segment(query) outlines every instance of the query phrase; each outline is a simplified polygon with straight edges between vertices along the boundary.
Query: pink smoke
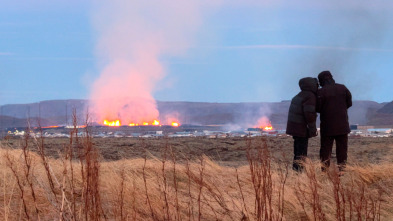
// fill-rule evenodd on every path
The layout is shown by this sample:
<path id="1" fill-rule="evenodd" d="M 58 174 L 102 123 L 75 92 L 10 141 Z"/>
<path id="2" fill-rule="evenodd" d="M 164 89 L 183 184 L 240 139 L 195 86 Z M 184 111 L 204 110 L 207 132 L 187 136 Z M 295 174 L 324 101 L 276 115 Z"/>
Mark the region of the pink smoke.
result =
<path id="1" fill-rule="evenodd" d="M 93 104 L 93 112 L 99 121 L 97 122 L 101 122 L 105 119 L 112 121 L 113 120 L 120 119 L 124 125 L 124 123 L 138 123 L 150 121 L 158 118 L 159 114 L 156 107 L 156 103 L 150 92 L 151 92 L 155 83 L 154 77 L 157 78 L 163 74 L 162 68 L 155 59 L 151 59 L 149 64 L 139 63 L 132 64 L 125 60 L 118 60 L 106 66 L 102 72 L 100 77 L 94 84 L 92 92 Z"/>
<path id="2" fill-rule="evenodd" d="M 93 83 L 90 98 L 91 102 L 90 109 L 96 121 L 100 123 L 105 119 L 110 121 L 119 119 L 123 124 L 149 122 L 159 118 L 156 102 L 152 94 L 157 87 L 157 83 L 167 74 L 159 58 L 164 55 L 178 55 L 185 52 L 190 45 L 196 30 L 200 23 L 202 3 L 198 0 L 151 0 L 147 1 L 119 0 L 111 1 L 94 1 L 93 20 L 98 35 L 97 56 L 102 66 L 100 77 Z"/>
<path id="3" fill-rule="evenodd" d="M 268 117 L 264 116 L 260 118 L 257 121 L 256 125 L 253 126 L 255 127 L 262 128 L 267 126 L 271 126 L 271 123 Z"/>

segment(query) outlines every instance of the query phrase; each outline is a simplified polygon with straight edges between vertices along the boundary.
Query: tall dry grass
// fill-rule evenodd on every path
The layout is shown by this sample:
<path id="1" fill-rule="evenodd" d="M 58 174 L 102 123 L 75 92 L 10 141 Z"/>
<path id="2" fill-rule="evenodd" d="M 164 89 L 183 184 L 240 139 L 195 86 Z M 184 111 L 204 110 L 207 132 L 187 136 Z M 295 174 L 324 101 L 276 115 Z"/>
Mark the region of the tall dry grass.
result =
<path id="1" fill-rule="evenodd" d="M 5 220 L 228 220 L 393 220 L 393 197 L 393 163 L 389 162 L 380 165 L 356 166 L 349 166 L 342 177 L 333 165 L 328 172 L 321 172 L 319 163 L 309 161 L 305 162 L 305 171 L 299 174 L 289 169 L 288 160 L 274 158 L 270 153 L 271 149 L 263 138 L 257 141 L 248 140 L 246 145 L 248 164 L 237 168 L 220 166 L 206 157 L 201 157 L 196 161 L 184 160 L 180 162 L 176 157 L 180 153 L 175 153 L 167 142 L 162 148 L 162 155 L 160 159 L 149 157 L 138 159 L 106 162 L 102 161 L 88 130 L 84 128 L 86 136 L 78 137 L 78 128 L 74 127 L 70 132 L 70 142 L 61 149 L 62 158 L 56 160 L 45 155 L 45 141 L 42 137 L 32 138 L 27 134 L 20 142 L 20 149 L 9 149 L 5 140 L 0 151 L 0 167 L 2 174 L 0 181 L 0 219 Z M 35 139 L 34 145 L 28 146 L 28 139 Z"/>

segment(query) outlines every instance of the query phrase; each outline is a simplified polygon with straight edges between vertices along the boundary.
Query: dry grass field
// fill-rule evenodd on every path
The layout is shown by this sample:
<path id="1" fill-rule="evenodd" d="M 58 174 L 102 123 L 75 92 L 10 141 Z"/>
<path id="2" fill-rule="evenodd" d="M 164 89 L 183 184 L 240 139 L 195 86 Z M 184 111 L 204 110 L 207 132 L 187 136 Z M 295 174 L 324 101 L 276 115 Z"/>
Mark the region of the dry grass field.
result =
<path id="1" fill-rule="evenodd" d="M 74 135 L 69 139 L 56 138 L 46 139 L 26 137 L 22 138 L 8 138 L 1 141 L 0 158 L 0 220 L 205 220 L 393 220 L 393 138 L 352 138 L 349 143 L 349 164 L 344 174 L 339 174 L 333 164 L 328 172 L 321 172 L 318 160 L 318 138 L 310 139 L 309 158 L 304 173 L 296 173 L 291 170 L 292 146 L 292 137 L 266 137 L 211 139 L 203 138 L 164 138 L 156 139 L 75 137 L 75 133 L 70 133 Z"/>

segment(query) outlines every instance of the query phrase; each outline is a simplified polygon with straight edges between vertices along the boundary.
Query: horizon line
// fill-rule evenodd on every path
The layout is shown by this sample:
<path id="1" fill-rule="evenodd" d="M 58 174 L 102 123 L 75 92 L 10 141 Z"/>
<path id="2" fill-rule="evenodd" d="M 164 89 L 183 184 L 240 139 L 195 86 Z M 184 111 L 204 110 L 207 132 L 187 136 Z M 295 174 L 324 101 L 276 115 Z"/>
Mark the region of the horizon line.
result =
<path id="1" fill-rule="evenodd" d="M 157 102 L 180 102 L 199 103 L 219 103 L 223 104 L 234 103 L 274 103 L 289 102 L 292 100 L 290 99 L 282 99 L 284 100 L 276 101 L 236 101 L 228 102 L 208 101 L 182 101 L 154 100 Z M 0 104 L 0 106 L 13 105 L 26 105 L 35 104 L 43 102 L 54 101 L 73 101 L 71 100 L 89 101 L 89 99 L 79 98 L 73 98 L 69 99 L 62 99 L 42 100 L 33 102 L 21 103 L 14 103 Z M 368 101 L 375 102 L 380 104 L 384 103 L 388 103 L 393 102 L 393 101 L 384 101 L 380 102 L 372 100 L 358 99 L 360 100 L 352 100 L 355 101 Z"/>

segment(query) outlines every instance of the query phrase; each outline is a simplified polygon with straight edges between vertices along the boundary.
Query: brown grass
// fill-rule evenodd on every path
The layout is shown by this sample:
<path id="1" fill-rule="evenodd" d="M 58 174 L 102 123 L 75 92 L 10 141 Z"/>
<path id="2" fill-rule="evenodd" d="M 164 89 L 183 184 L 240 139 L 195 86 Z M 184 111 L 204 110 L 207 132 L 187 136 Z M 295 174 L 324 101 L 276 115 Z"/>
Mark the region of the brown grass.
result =
<path id="1" fill-rule="evenodd" d="M 59 152 L 60 158 L 56 159 L 45 156 L 45 140 L 39 137 L 34 146 L 29 146 L 29 135 L 20 141 L 20 149 L 12 149 L 4 143 L 0 151 L 0 168 L 3 174 L 0 178 L 0 219 L 5 220 L 190 220 L 393 220 L 393 163 L 370 164 L 359 166 L 348 166 L 344 174 L 340 174 L 333 165 L 328 172 L 320 172 L 320 163 L 308 160 L 305 166 L 305 172 L 299 174 L 289 169 L 288 161 L 272 155 L 268 143 L 265 138 L 245 140 L 245 148 L 248 164 L 239 167 L 221 166 L 204 156 L 196 160 L 177 161 L 177 156 L 169 142 L 165 142 L 160 159 L 145 153 L 145 158 L 103 161 L 87 129 L 83 137 L 77 137 L 77 127 L 69 132 L 71 136 L 69 142 Z M 35 147 L 38 151 L 32 152 Z"/>

